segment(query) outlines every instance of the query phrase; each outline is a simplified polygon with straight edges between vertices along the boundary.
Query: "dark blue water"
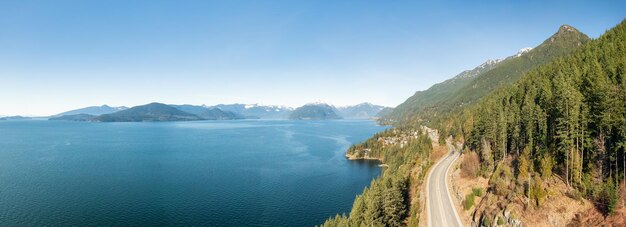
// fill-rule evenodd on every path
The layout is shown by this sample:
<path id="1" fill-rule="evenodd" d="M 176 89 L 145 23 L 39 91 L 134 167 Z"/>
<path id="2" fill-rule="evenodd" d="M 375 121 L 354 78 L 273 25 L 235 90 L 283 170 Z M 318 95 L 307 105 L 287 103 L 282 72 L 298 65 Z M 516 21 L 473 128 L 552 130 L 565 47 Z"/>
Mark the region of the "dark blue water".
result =
<path id="1" fill-rule="evenodd" d="M 380 171 L 376 162 L 348 161 L 342 156 L 349 145 L 362 141 L 384 128 L 376 125 L 371 121 L 268 121 L 258 120 L 149 123 L 96 123 L 34 120 L 0 121 L 0 225 L 19 226 L 45 225 L 56 226 L 90 226 L 95 225 L 118 226 L 198 225 L 205 226 L 312 226 L 337 213 L 349 212 L 354 198 Z"/>

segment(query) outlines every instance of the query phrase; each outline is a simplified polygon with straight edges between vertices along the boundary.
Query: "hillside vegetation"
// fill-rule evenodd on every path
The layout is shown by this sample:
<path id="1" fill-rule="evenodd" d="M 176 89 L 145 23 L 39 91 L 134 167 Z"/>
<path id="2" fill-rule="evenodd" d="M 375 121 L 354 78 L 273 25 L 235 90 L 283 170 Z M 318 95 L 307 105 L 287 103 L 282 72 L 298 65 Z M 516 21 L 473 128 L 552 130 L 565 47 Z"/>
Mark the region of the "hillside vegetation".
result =
<path id="1" fill-rule="evenodd" d="M 597 206 L 607 214 L 614 212 L 618 201 L 618 183 L 625 181 L 626 154 L 624 149 L 626 144 L 626 21 L 569 55 L 557 59 L 526 74 L 519 82 L 496 91 L 462 113 L 446 120 L 442 126 L 443 130 L 450 130 L 463 137 L 469 149 L 479 155 L 483 171 L 487 173 L 502 171 L 501 163 L 507 163 L 507 157 L 511 157 L 514 168 L 512 172 L 517 180 L 516 184 L 507 187 L 520 187 L 517 191 L 532 200 L 535 206 L 541 206 L 545 197 L 545 187 L 542 181 L 549 179 L 554 173 L 560 176 L 575 195 L 583 196 L 594 201 Z M 492 191 L 499 192 L 496 176 Z"/>
<path id="2" fill-rule="evenodd" d="M 481 73 L 461 88 L 447 85 L 452 91 L 443 99 L 430 99 L 423 93 L 435 92 L 437 85 L 425 92 L 419 92 L 394 110 L 386 119 L 397 127 L 349 149 L 348 156 L 354 158 L 379 158 L 390 166 L 355 202 L 350 215 L 339 215 L 328 220 L 323 226 L 416 226 L 420 212 L 412 201 L 397 205 L 385 194 L 403 187 L 403 177 L 409 178 L 409 185 L 424 182 L 414 174 L 423 173 L 429 162 L 425 160 L 432 148 L 426 147 L 427 142 L 418 139 L 420 146 L 407 146 L 410 136 L 424 137 L 423 133 L 412 134 L 425 125 L 438 129 L 440 143 L 449 136 L 465 143 L 465 153 L 479 158 L 479 167 L 472 171 L 489 179 L 486 194 L 473 218 L 475 224 L 489 226 L 504 223 L 503 213 L 513 220 L 506 210 L 506 204 L 522 201 L 526 210 L 543 207 L 553 192 L 548 186 L 563 184 L 568 196 L 577 200 L 589 199 L 606 215 L 611 215 L 617 208 L 620 196 L 618 185 L 626 181 L 626 20 L 595 40 L 591 40 L 570 26 L 562 26 L 558 32 L 534 49 L 518 57 L 508 58 L 487 71 Z M 412 190 L 410 186 L 404 193 L 410 195 Z M 417 166 L 420 171 L 406 171 Z M 388 211 L 397 212 L 395 216 Z M 398 223 L 397 218 L 405 220 Z"/>
<path id="3" fill-rule="evenodd" d="M 409 197 L 410 194 L 418 194 L 417 187 L 413 186 L 422 182 L 427 168 L 430 164 L 430 154 L 432 150 L 431 139 L 421 130 L 399 129 L 392 129 L 377 134 L 363 143 L 350 148 L 347 155 L 356 158 L 362 158 L 366 157 L 380 159 L 386 166 L 382 175 L 373 181 L 369 187 L 364 190 L 363 194 L 356 197 L 351 212 L 347 214 L 338 215 L 327 220 L 322 226 L 401 226 L 408 222 L 414 224 L 418 223 L 419 208 L 418 199 Z"/>
<path id="4" fill-rule="evenodd" d="M 578 48 L 583 44 L 589 41 L 589 37 L 570 26 L 563 24 L 556 33 L 547 39 L 543 43 L 529 51 L 508 57 L 503 60 L 484 64 L 470 71 L 464 72 L 451 79 L 435 85 L 425 91 L 420 91 L 395 108 L 396 109 L 384 119 L 397 125 L 402 124 L 432 124 L 432 121 L 448 115 L 448 113 L 458 111 L 474 103 L 486 95 L 498 88 L 509 85 L 515 82 L 525 73 L 549 62 L 558 57 L 566 55 Z"/>

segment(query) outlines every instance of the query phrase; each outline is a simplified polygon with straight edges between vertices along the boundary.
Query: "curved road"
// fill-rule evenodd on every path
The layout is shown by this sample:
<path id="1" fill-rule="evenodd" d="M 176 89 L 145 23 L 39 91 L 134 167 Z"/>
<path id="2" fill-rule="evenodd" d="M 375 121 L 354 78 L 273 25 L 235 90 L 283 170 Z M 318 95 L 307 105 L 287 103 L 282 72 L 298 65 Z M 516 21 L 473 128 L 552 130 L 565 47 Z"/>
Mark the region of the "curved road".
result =
<path id="1" fill-rule="evenodd" d="M 440 160 L 433 168 L 429 174 L 427 180 L 426 190 L 427 222 L 429 227 L 433 227 L 462 226 L 462 222 L 461 222 L 448 190 L 447 178 L 448 172 L 451 167 L 453 162 L 460 156 L 460 152 L 455 152 L 452 145 L 448 144 L 450 151 L 448 155 Z"/>

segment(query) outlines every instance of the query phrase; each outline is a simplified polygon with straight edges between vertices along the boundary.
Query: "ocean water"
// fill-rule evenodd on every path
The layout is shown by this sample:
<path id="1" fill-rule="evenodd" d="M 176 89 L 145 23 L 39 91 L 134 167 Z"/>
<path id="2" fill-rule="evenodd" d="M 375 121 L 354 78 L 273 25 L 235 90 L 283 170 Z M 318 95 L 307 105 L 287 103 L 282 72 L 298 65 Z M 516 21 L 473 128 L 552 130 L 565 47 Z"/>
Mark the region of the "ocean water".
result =
<path id="1" fill-rule="evenodd" d="M 349 120 L 323 121 L 250 120 L 148 123 L 100 123 L 34 120 L 0 121 L 0 226 L 169 226 L 174 225 L 193 226 L 312 226 L 322 223 L 327 217 L 350 210 L 353 200 L 381 171 L 376 161 L 347 161 L 343 155 L 350 145 L 364 140 L 385 128 L 370 121 L 353 121 Z"/>

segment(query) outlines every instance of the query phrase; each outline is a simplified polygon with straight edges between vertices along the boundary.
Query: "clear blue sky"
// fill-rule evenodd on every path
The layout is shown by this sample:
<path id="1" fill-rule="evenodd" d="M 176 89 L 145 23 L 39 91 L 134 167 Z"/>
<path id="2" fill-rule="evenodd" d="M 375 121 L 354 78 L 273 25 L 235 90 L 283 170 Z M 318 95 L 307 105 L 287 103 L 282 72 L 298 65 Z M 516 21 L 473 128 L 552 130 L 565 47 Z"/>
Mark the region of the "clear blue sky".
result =
<path id="1" fill-rule="evenodd" d="M 15 0 L 0 2 L 0 115 L 48 115 L 79 107 L 104 104 L 133 106 L 154 101 L 177 104 L 259 103 L 297 106 L 320 99 L 336 105 L 354 104 L 365 101 L 394 107 L 416 91 L 425 89 L 487 60 L 511 55 L 524 47 L 534 47 L 551 35 L 563 24 L 569 24 L 594 38 L 626 18 L 626 1 L 502 1 L 471 3 L 460 1 L 443 3 L 439 1 L 314 1 L 304 0 L 274 1 L 270 0 L 230 1 L 81 1 L 42 1 Z"/>

